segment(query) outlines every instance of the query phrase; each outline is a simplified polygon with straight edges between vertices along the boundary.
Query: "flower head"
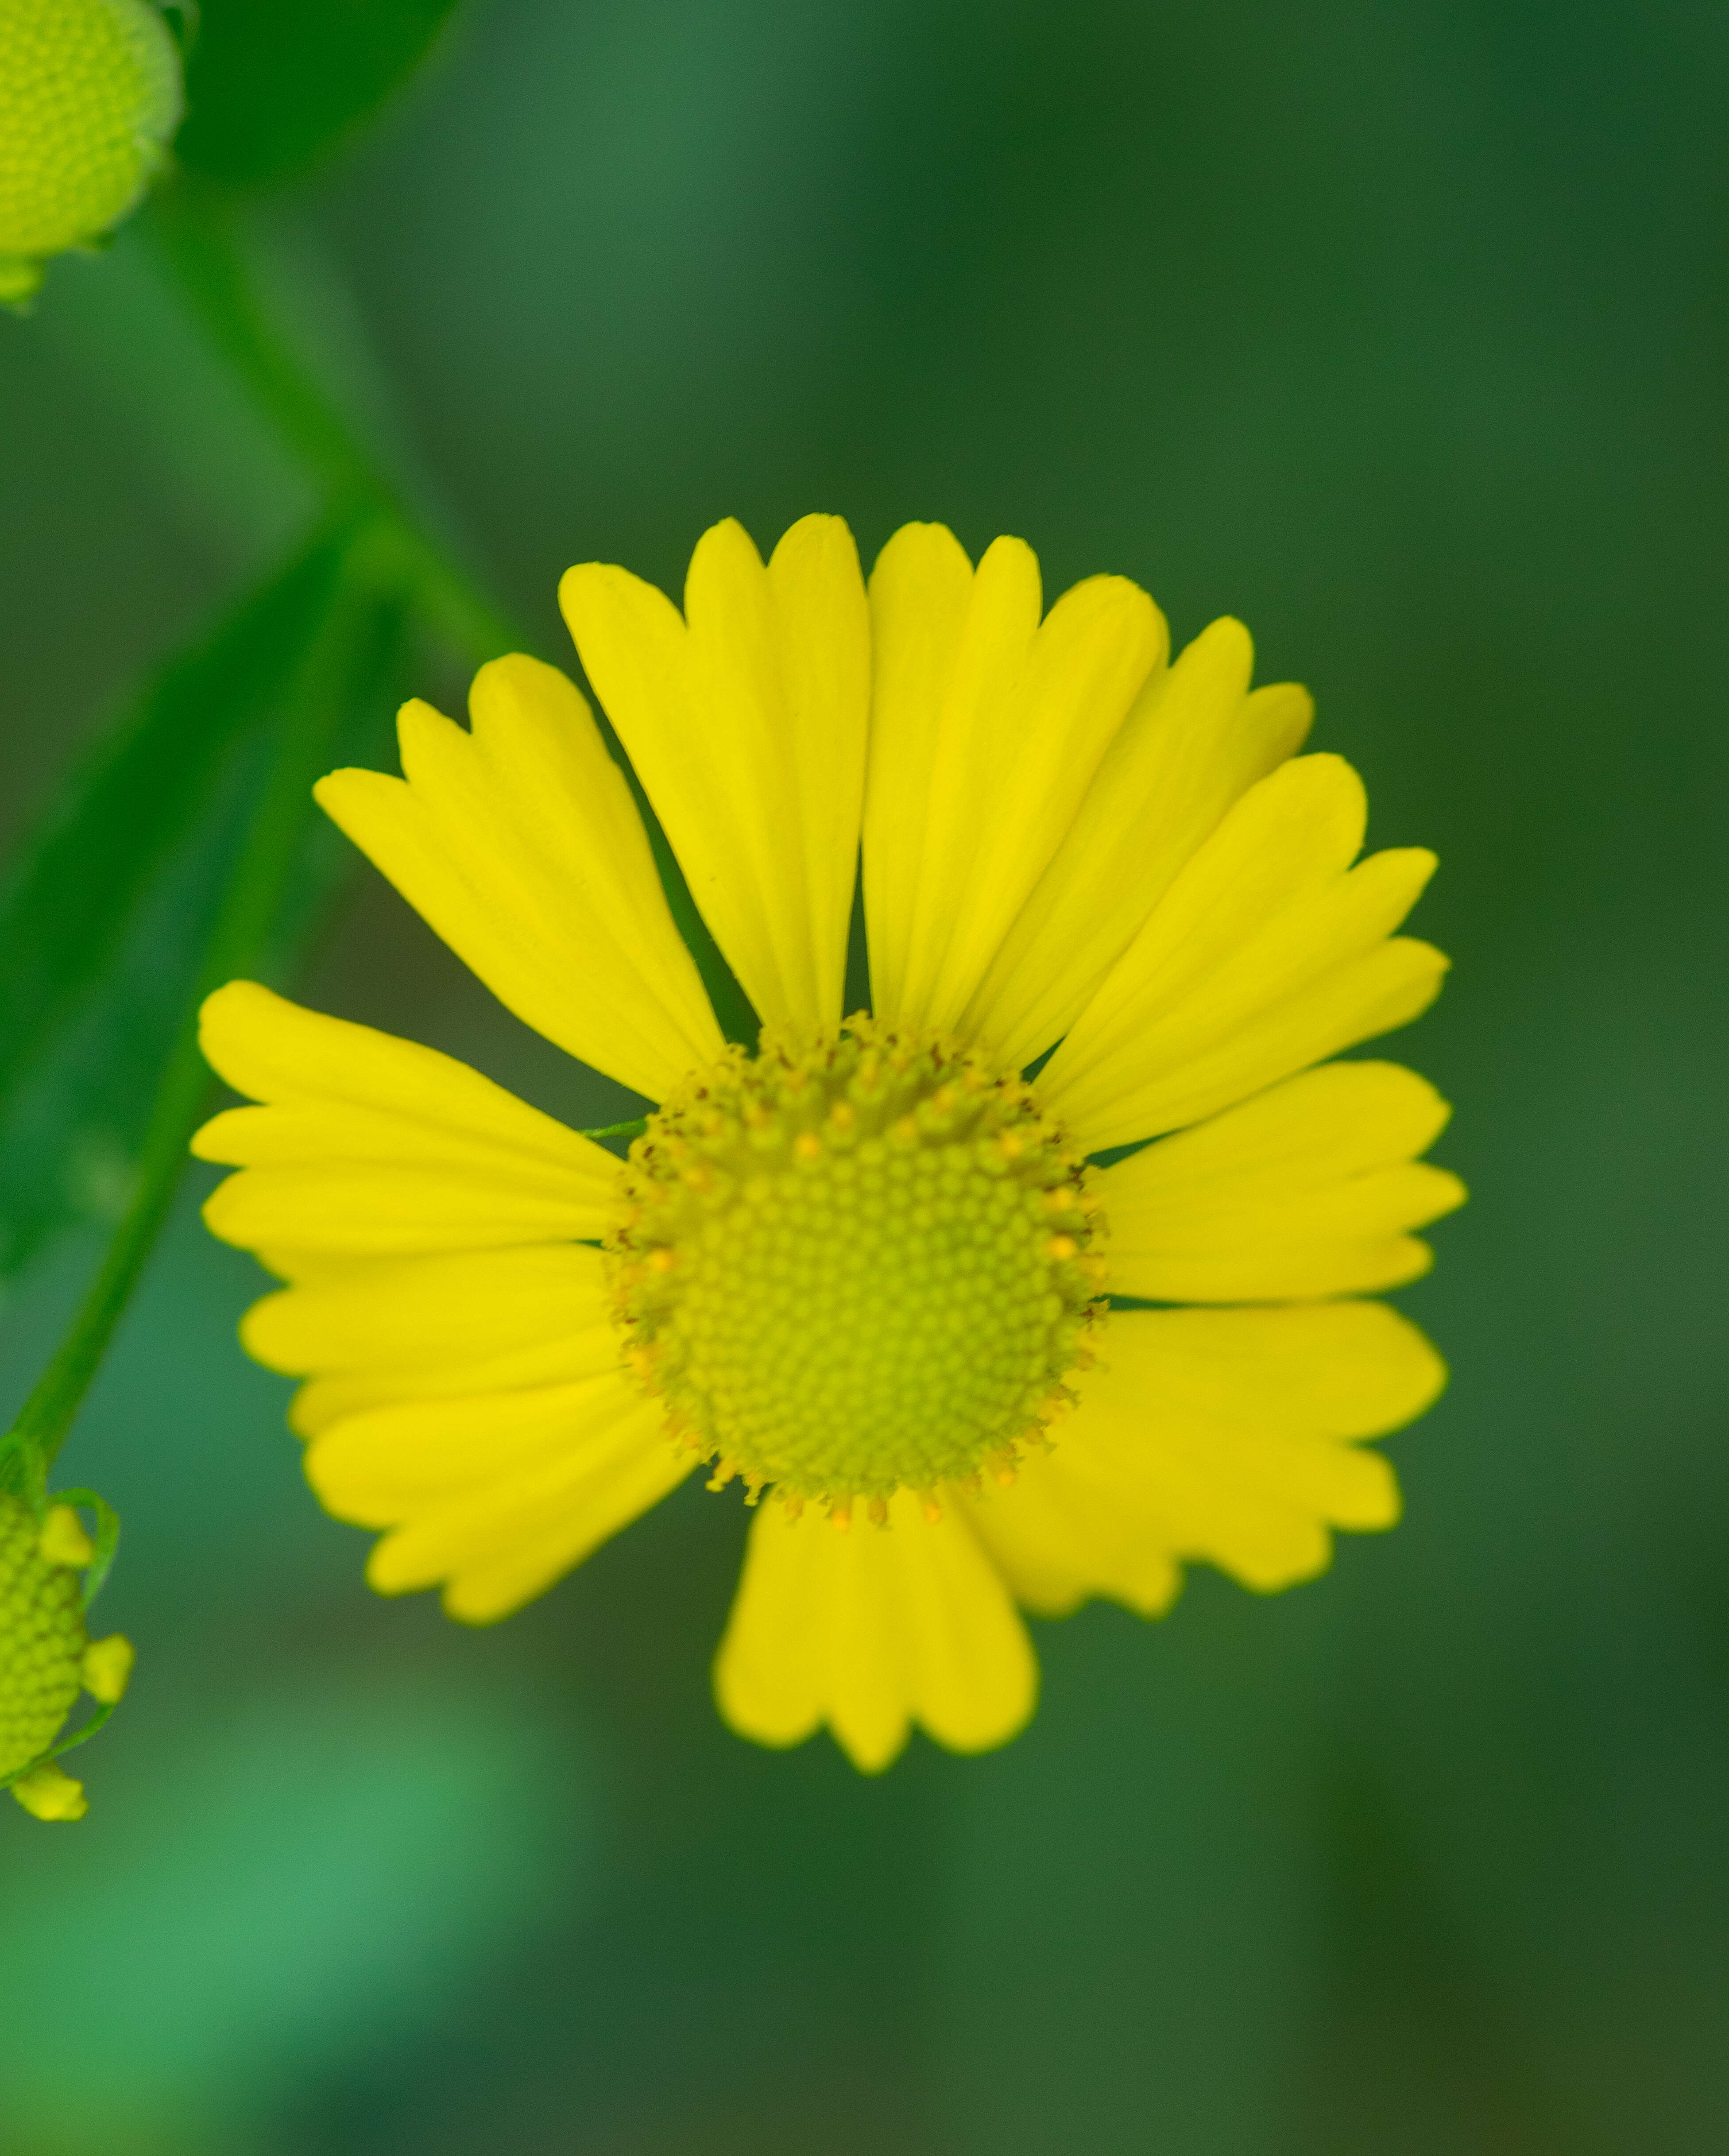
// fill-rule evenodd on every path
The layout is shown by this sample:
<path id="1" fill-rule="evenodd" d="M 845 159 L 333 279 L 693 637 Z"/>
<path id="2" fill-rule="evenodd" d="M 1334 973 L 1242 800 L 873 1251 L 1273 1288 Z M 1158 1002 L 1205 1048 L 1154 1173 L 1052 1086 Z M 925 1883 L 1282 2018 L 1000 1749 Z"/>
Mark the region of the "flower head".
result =
<path id="1" fill-rule="evenodd" d="M 161 162 L 182 116 L 182 87 L 179 54 L 162 18 L 148 0 L 0 0 L 0 301 L 26 301 L 39 285 L 44 259 L 99 239 L 131 211 Z"/>
<path id="2" fill-rule="evenodd" d="M 249 1312 L 242 1337 L 261 1362 L 305 1378 L 293 1409 L 315 1489 L 336 1515 L 382 1531 L 369 1569 L 385 1593 L 441 1584 L 452 1614 L 487 1622 L 528 1600 L 697 1466 L 757 1506 L 743 1578 L 716 1667 L 720 1706 L 741 1732 L 790 1744 L 826 1722 L 861 1768 L 887 1764 L 915 1722 L 957 1750 L 999 1743 L 1031 1713 L 1037 1673 L 1018 1607 L 1055 1615 L 1099 1594 L 1157 1614 L 1194 1558 L 1269 1590 L 1323 1568 L 1333 1528 L 1390 1525 L 1397 1486 L 1369 1439 L 1421 1413 L 1444 1374 L 1420 1333 L 1366 1293 L 1414 1277 L 1429 1257 L 1410 1231 L 1460 1202 L 1455 1179 L 1416 1161 L 1446 1116 L 1432 1088 L 1396 1065 L 1325 1060 L 1422 1011 L 1446 962 L 1396 931 L 1434 864 L 1417 850 L 1362 860 L 1363 789 L 1337 757 L 1299 755 L 1311 706 L 1291 685 L 1251 690 L 1249 637 L 1225 620 L 1168 662 L 1163 620 L 1133 584 L 1096 577 L 1044 610 L 1032 552 L 1000 539 L 975 567 L 944 528 L 906 526 L 864 581 L 844 525 L 808 517 L 763 561 L 736 523 L 708 532 L 693 558 L 683 608 L 617 567 L 572 569 L 562 598 L 584 666 L 677 855 L 704 919 L 763 1024 L 748 1047 L 726 1041 L 670 909 L 628 787 L 572 681 L 521 656 L 481 670 L 467 732 L 418 703 L 402 712 L 403 778 L 340 771 L 317 789 L 326 810 L 509 1008 L 558 1045 L 659 1103 L 624 1163 L 448 1058 L 233 983 L 205 1005 L 206 1053 L 250 1105 L 218 1116 L 195 1149 L 238 1168 L 206 1207 L 214 1233 L 256 1252 L 287 1284 Z M 848 1015 L 843 996 L 860 851 L 871 1009 Z"/>
<path id="3" fill-rule="evenodd" d="M 72 1505 L 59 1502 L 39 1512 L 18 1496 L 0 1492 L 0 1788 L 10 1786 L 18 1802 L 41 1819 L 76 1820 L 87 1810 L 81 1786 L 53 1763 L 60 1732 L 81 1691 L 88 1691 L 100 1710 L 111 1708 L 125 1692 L 134 1659 L 131 1644 L 119 1635 L 92 1644 L 86 1630 L 84 1571 L 98 1553 Z"/>

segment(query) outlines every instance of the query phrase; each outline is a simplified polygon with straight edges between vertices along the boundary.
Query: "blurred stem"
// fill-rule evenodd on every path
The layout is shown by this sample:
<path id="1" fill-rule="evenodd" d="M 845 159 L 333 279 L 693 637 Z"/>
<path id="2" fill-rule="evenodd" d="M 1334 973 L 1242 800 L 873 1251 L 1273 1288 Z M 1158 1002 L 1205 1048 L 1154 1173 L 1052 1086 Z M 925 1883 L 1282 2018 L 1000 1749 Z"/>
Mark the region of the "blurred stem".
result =
<path id="1" fill-rule="evenodd" d="M 356 517 L 337 569 L 328 612 L 284 693 L 275 755 L 201 960 L 196 990 L 160 1084 L 140 1158 L 135 1194 L 73 1322 L 0 1449 L 0 1482 L 38 1503 L 46 1493 L 48 1474 L 109 1345 L 170 1209 L 213 1079 L 198 1046 L 198 1007 L 212 988 L 256 965 L 273 928 L 309 811 L 310 782 L 323 767 L 347 706 L 346 690 L 368 641 L 377 631 L 382 606 L 400 603 L 397 535 L 364 512 Z"/>
<path id="2" fill-rule="evenodd" d="M 530 640 L 452 554 L 426 534 L 341 408 L 284 332 L 278 296 L 269 289 L 242 207 L 212 184 L 183 174 L 154 198 L 147 213 L 165 258 L 206 334 L 283 440 L 319 481 L 329 505 L 363 504 L 391 526 L 412 572 L 418 599 L 434 624 L 475 661 L 531 647 Z"/>

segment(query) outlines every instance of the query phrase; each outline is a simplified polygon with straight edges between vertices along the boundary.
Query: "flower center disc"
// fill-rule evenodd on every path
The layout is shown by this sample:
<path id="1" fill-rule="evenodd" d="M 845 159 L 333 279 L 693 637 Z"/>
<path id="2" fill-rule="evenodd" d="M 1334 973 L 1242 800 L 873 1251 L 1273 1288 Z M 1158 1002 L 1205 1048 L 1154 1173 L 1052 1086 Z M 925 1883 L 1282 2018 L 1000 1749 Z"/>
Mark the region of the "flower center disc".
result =
<path id="1" fill-rule="evenodd" d="M 754 1486 L 773 1483 L 788 1499 L 822 1498 L 843 1517 L 856 1495 L 880 1503 L 900 1486 L 926 1491 L 988 1467 L 1008 1480 L 1018 1449 L 1069 1397 L 1062 1378 L 1090 1360 L 1085 1337 L 1101 1316 L 1102 1224 L 1085 1187 L 1085 1168 L 1018 1077 L 1003 1075 L 947 1036 L 890 1029 L 861 1017 L 817 1037 L 765 1032 L 757 1059 L 736 1050 L 668 1100 L 630 1150 L 618 1224 L 606 1244 L 616 1311 L 638 1375 L 666 1399 L 675 1434 Z"/>
<path id="2" fill-rule="evenodd" d="M 52 1563 L 40 1553 L 41 1524 L 28 1507 L 10 1496 L 0 1496 L 0 1776 L 9 1775 L 32 1761 L 54 1742 L 78 1697 L 82 1684 L 80 1668 L 86 1642 L 79 1575 L 72 1568 Z"/>

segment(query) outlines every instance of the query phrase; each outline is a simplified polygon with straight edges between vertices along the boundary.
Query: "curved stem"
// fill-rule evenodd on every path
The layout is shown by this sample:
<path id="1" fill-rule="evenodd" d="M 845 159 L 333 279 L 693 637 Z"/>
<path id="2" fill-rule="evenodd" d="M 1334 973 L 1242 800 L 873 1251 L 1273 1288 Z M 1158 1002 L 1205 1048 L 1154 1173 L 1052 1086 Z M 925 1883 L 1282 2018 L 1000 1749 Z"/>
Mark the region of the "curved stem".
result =
<path id="1" fill-rule="evenodd" d="M 302 357 L 278 294 L 263 272 L 244 211 L 218 188 L 183 173 L 152 198 L 146 214 L 161 252 L 207 336 L 279 436 L 318 481 L 329 503 L 359 502 L 390 523 L 404 554 L 411 562 L 423 608 L 468 655 L 481 660 L 532 646 L 532 639 L 492 598 L 448 547 L 434 540 L 310 363 Z"/>
<path id="2" fill-rule="evenodd" d="M 45 1493 L 47 1475 L 99 1367 L 173 1201 L 191 1137 L 213 1085 L 198 1045 L 198 1008 L 211 988 L 255 963 L 269 937 L 307 815 L 309 788 L 346 708 L 344 693 L 364 640 L 377 629 L 379 607 L 395 597 L 379 585 L 388 557 L 388 536 L 362 518 L 349 538 L 329 613 L 286 692 L 277 750 L 234 872 L 205 947 L 194 996 L 160 1084 L 140 1159 L 135 1194 L 74 1319 L 0 1449 L 0 1487 L 9 1483 L 37 1503 Z"/>

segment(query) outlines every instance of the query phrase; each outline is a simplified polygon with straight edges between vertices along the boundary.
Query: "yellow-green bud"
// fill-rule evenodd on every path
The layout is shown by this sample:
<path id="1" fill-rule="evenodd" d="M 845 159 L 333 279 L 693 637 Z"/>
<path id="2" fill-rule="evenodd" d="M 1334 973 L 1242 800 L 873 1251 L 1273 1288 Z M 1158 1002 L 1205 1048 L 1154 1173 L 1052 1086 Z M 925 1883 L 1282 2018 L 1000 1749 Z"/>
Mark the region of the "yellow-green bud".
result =
<path id="1" fill-rule="evenodd" d="M 51 1563 L 79 1568 L 87 1566 L 95 1556 L 95 1547 L 84 1527 L 76 1510 L 69 1504 L 55 1504 L 50 1509 L 41 1532 L 38 1546 L 41 1554 Z"/>
<path id="2" fill-rule="evenodd" d="M 162 18 L 147 0 L 0 0 L 0 301 L 26 300 L 40 283 L 44 259 L 100 238 L 132 209 L 160 162 L 182 116 L 182 80 L 178 52 Z"/>
<path id="3" fill-rule="evenodd" d="M 84 1687 L 100 1705 L 115 1705 L 125 1697 L 136 1661 L 136 1650 L 131 1640 L 117 1634 L 90 1644 L 84 1657 L 80 1671 Z"/>
<path id="4" fill-rule="evenodd" d="M 13 1785 L 13 1794 L 18 1802 L 35 1817 L 46 1821 L 75 1821 L 86 1816 L 89 1808 L 82 1784 L 51 1763 L 40 1767 Z"/>
<path id="5" fill-rule="evenodd" d="M 0 1496 L 0 1782 L 30 1763 L 54 1742 L 81 1690 L 87 1640 L 78 1571 L 44 1553 L 44 1524 L 29 1507 L 12 1496 Z"/>

